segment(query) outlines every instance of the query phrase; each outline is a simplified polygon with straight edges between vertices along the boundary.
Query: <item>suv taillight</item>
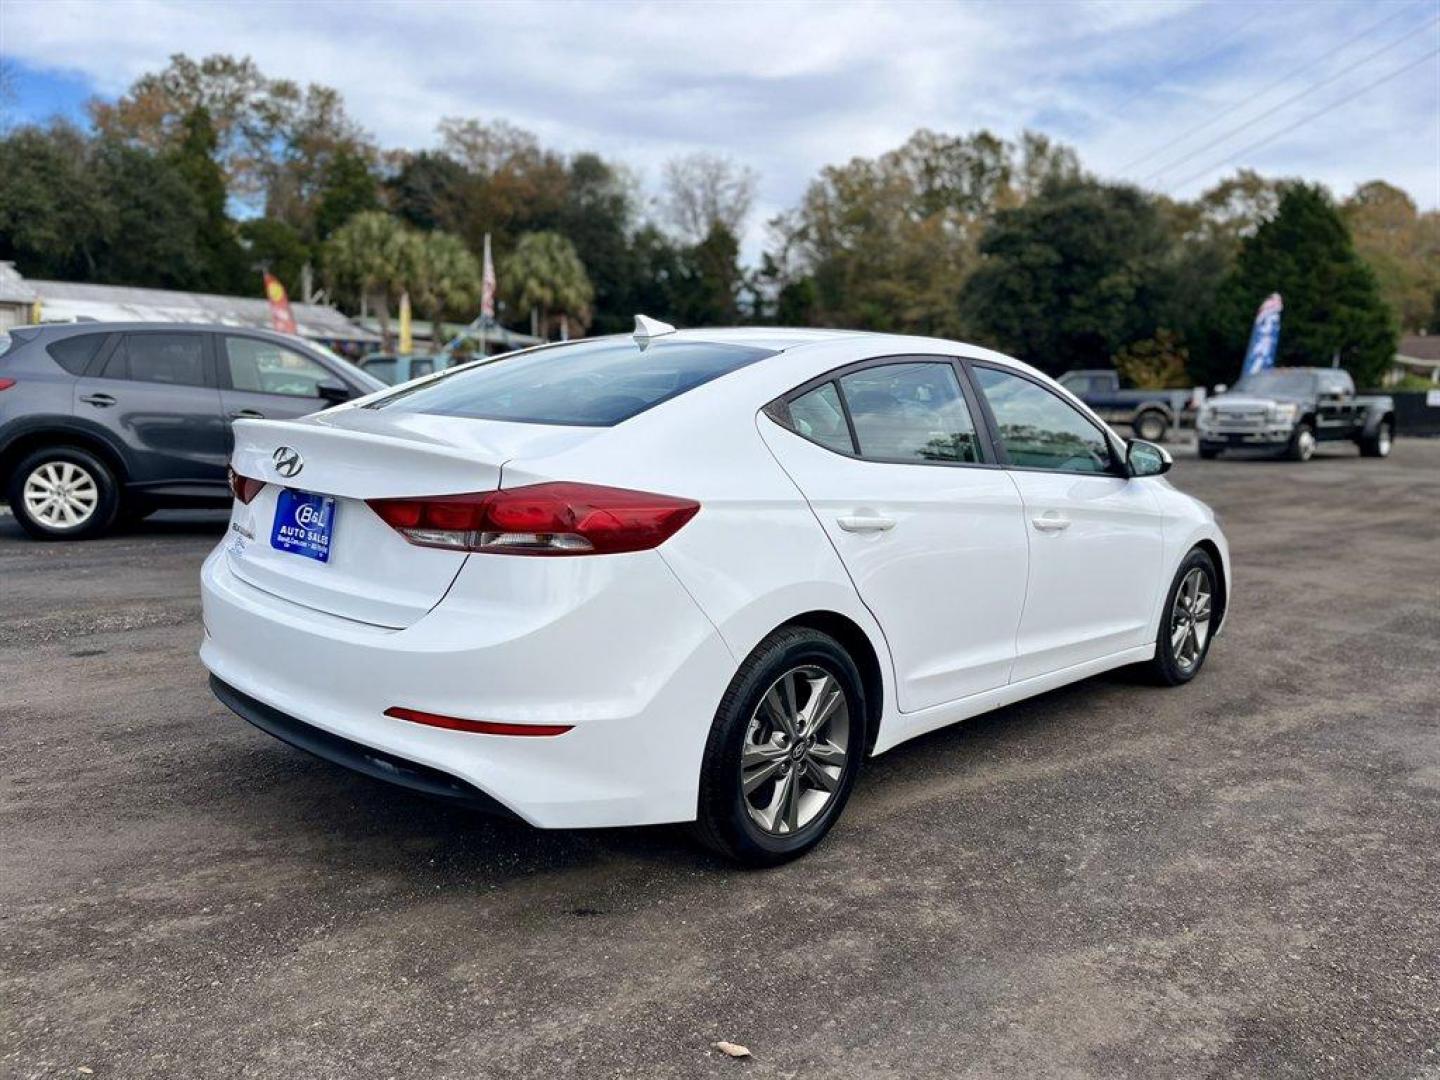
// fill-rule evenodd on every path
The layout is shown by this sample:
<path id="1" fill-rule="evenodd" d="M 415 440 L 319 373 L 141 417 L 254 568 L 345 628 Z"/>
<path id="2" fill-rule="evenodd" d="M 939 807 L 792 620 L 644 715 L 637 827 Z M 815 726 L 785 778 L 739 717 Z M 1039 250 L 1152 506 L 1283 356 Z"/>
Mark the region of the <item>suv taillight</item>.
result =
<path id="1" fill-rule="evenodd" d="M 695 501 L 638 491 L 567 482 L 552 482 L 489 492 L 428 497 L 366 500 L 378 516 L 412 543 L 420 546 L 517 555 L 562 556 L 631 552 L 656 548 L 686 524 L 701 508 Z"/>
<path id="2" fill-rule="evenodd" d="M 230 488 L 235 498 L 242 504 L 249 504 L 264 487 L 266 482 L 241 475 L 235 471 L 232 466 L 227 469 Z"/>
<path id="3" fill-rule="evenodd" d="M 16 380 L 8 378 L 0 378 L 0 391 L 7 390 L 15 385 L 16 385 Z"/>

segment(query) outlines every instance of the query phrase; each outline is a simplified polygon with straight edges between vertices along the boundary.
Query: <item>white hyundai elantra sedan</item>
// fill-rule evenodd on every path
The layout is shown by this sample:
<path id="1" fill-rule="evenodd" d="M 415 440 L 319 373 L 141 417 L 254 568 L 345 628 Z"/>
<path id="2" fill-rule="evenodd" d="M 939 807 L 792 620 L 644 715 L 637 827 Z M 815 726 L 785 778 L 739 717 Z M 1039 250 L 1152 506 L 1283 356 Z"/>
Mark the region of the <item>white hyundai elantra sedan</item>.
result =
<path id="1" fill-rule="evenodd" d="M 1163 685 L 1193 679 L 1224 619 L 1231 578 L 1226 542 L 1210 509 L 1162 479 L 1171 459 L 1153 444 L 1122 441 L 1081 403 L 1037 370 L 994 352 L 950 341 L 852 332 L 764 329 L 681 331 L 641 318 L 635 334 L 541 347 L 457 368 L 296 421 L 237 422 L 229 533 L 203 565 L 204 659 L 217 697 L 247 721 L 294 745 L 378 778 L 552 829 L 689 821 L 707 844 L 747 864 L 775 864 L 814 847 L 841 814 L 865 758 L 929 731 L 1121 665 L 1144 664 Z"/>

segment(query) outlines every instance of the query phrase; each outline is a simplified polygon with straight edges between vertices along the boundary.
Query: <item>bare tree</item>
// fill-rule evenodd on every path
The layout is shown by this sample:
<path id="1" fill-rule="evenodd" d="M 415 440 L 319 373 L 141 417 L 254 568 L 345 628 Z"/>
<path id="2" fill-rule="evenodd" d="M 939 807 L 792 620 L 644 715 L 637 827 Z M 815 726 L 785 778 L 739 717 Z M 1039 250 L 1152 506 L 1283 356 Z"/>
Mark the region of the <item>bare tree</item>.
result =
<path id="1" fill-rule="evenodd" d="M 755 171 L 724 156 L 701 151 L 669 160 L 664 168 L 661 208 L 670 225 L 682 238 L 691 243 L 700 243 L 717 223 L 737 237 L 753 203 L 757 179 Z"/>

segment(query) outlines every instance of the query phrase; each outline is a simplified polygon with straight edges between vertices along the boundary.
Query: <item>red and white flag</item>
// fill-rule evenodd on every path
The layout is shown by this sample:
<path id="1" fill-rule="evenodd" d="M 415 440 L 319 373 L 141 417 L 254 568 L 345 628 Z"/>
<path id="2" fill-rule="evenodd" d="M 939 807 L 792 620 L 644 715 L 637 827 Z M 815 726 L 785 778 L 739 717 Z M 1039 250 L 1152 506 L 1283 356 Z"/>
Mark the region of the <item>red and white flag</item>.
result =
<path id="1" fill-rule="evenodd" d="M 298 331 L 283 284 L 269 272 L 263 274 L 265 294 L 269 305 L 270 315 L 273 329 L 280 333 L 297 334 Z"/>
<path id="2" fill-rule="evenodd" d="M 493 320 L 495 316 L 495 306 L 496 278 L 492 259 L 490 234 L 486 233 L 484 240 L 482 278 L 481 315 L 488 320 Z"/>

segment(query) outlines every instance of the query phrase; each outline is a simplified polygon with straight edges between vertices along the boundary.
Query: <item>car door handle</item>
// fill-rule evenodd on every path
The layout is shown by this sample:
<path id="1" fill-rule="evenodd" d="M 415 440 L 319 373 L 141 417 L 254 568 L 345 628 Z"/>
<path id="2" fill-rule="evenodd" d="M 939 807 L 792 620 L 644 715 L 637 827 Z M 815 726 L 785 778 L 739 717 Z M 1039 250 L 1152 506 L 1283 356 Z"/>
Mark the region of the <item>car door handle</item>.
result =
<path id="1" fill-rule="evenodd" d="M 116 399 L 111 395 L 104 393 L 97 392 L 97 393 L 82 396 L 80 400 L 95 407 L 102 408 L 110 407 L 116 403 Z"/>
<path id="2" fill-rule="evenodd" d="M 229 413 L 229 417 L 233 420 L 246 419 L 264 419 L 264 414 L 257 410 L 246 408 Z"/>
<path id="3" fill-rule="evenodd" d="M 1032 519 L 1032 524 L 1035 529 L 1042 532 L 1059 532 L 1068 528 L 1071 523 L 1070 519 L 1055 511 L 1050 511 L 1045 514 Z"/>
<path id="4" fill-rule="evenodd" d="M 842 530 L 849 532 L 881 532 L 891 530 L 896 523 L 893 519 L 872 515 L 849 515 L 837 518 L 837 523 Z"/>

